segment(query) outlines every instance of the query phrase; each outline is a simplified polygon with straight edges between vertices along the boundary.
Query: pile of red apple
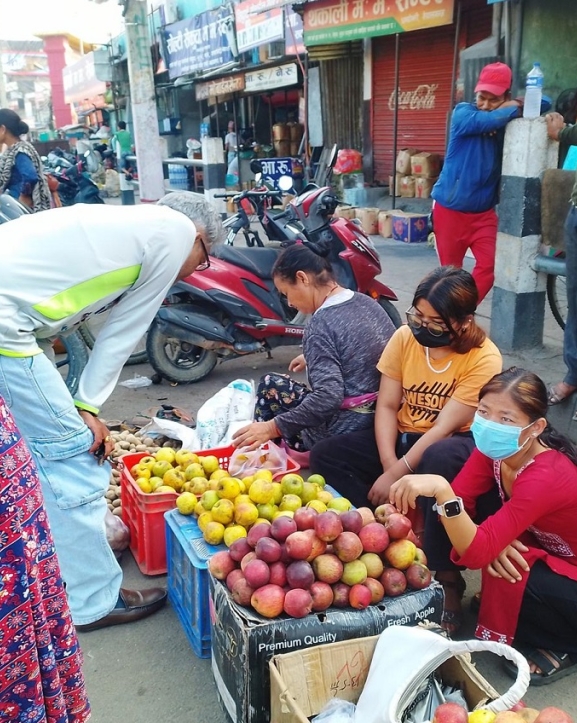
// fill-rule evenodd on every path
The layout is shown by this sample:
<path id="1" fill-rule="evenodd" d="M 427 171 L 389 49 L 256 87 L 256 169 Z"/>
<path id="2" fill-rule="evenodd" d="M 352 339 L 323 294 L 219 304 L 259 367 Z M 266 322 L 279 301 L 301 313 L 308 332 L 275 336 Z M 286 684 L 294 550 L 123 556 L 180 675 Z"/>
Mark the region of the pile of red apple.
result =
<path id="1" fill-rule="evenodd" d="M 419 547 L 409 519 L 396 511 L 394 505 L 382 505 L 373 512 L 366 507 L 337 514 L 333 511 L 319 512 L 307 507 L 296 509 L 293 517 L 279 516 L 269 524 L 261 523 L 252 527 L 246 537 L 236 540 L 228 550 L 216 553 L 209 561 L 209 570 L 214 577 L 225 582 L 235 602 L 240 605 L 253 608 L 264 617 L 275 618 L 283 613 L 299 619 L 314 611 L 319 612 L 331 607 L 363 609 L 372 604 L 378 604 L 385 596 L 396 597 L 408 589 L 423 589 L 431 583 L 431 576 L 424 553 Z"/>

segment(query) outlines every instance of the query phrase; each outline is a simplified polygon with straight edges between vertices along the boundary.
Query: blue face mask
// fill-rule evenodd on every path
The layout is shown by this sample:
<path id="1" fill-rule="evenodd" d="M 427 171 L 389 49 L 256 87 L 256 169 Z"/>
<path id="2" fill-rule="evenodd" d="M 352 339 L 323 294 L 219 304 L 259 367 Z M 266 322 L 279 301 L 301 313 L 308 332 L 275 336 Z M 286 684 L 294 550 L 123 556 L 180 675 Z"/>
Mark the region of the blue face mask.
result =
<path id="1" fill-rule="evenodd" d="M 507 459 L 521 450 L 530 439 L 530 436 L 519 446 L 519 439 L 521 432 L 531 426 L 533 422 L 525 427 L 511 426 L 490 421 L 476 413 L 471 427 L 476 447 L 485 455 L 494 460 L 500 460 Z"/>

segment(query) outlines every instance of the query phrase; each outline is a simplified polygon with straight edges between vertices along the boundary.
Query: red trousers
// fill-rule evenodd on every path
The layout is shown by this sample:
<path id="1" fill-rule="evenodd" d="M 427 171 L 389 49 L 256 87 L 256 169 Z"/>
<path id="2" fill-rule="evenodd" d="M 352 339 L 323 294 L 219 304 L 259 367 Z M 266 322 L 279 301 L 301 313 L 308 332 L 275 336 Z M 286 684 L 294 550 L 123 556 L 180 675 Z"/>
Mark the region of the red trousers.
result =
<path id="1" fill-rule="evenodd" d="M 494 209 L 479 213 L 468 213 L 447 209 L 435 201 L 433 209 L 433 223 L 437 250 L 441 265 L 452 265 L 461 268 L 466 251 L 470 248 L 475 258 L 475 264 L 472 274 L 478 289 L 480 303 L 493 286 L 497 231 L 497 216 Z"/>

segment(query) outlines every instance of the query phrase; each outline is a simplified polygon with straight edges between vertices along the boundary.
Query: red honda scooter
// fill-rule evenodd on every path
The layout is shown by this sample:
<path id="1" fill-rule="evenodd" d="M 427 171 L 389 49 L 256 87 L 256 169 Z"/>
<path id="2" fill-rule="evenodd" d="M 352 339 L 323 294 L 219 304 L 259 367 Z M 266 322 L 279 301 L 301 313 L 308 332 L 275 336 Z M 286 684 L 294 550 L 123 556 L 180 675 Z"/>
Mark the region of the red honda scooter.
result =
<path id="1" fill-rule="evenodd" d="M 282 249 L 262 248 L 241 248 L 224 245 L 216 249 L 209 269 L 194 273 L 174 286 L 148 331 L 147 350 L 149 361 L 158 375 L 154 382 L 163 378 L 176 383 L 198 382 L 209 374 L 220 358 L 224 360 L 258 352 L 270 352 L 274 347 L 301 344 L 306 317 L 289 307 L 274 285 L 271 274 L 274 263 Z M 287 234 L 296 242 L 307 243 L 327 253 L 340 285 L 370 296 L 384 308 L 396 327 L 401 325 L 400 315 L 392 303 L 398 299 L 391 289 L 376 279 L 381 272 L 381 263 L 375 247 L 356 222 L 333 216 L 338 201 L 329 187 L 312 187 L 291 202 L 290 219 L 287 223 Z"/>

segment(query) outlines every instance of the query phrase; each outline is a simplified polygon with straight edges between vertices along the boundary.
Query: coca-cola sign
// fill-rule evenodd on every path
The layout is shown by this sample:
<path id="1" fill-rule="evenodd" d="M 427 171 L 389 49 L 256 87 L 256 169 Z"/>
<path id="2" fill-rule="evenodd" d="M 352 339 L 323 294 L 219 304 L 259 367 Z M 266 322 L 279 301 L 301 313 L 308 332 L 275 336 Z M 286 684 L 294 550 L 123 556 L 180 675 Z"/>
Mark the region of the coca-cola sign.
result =
<path id="1" fill-rule="evenodd" d="M 399 110 L 431 110 L 435 108 L 436 98 L 436 92 L 438 88 L 438 84 L 421 84 L 411 91 L 406 91 L 399 87 L 398 102 Z M 392 112 L 395 108 L 395 91 L 393 90 L 389 98 L 388 107 Z"/>

